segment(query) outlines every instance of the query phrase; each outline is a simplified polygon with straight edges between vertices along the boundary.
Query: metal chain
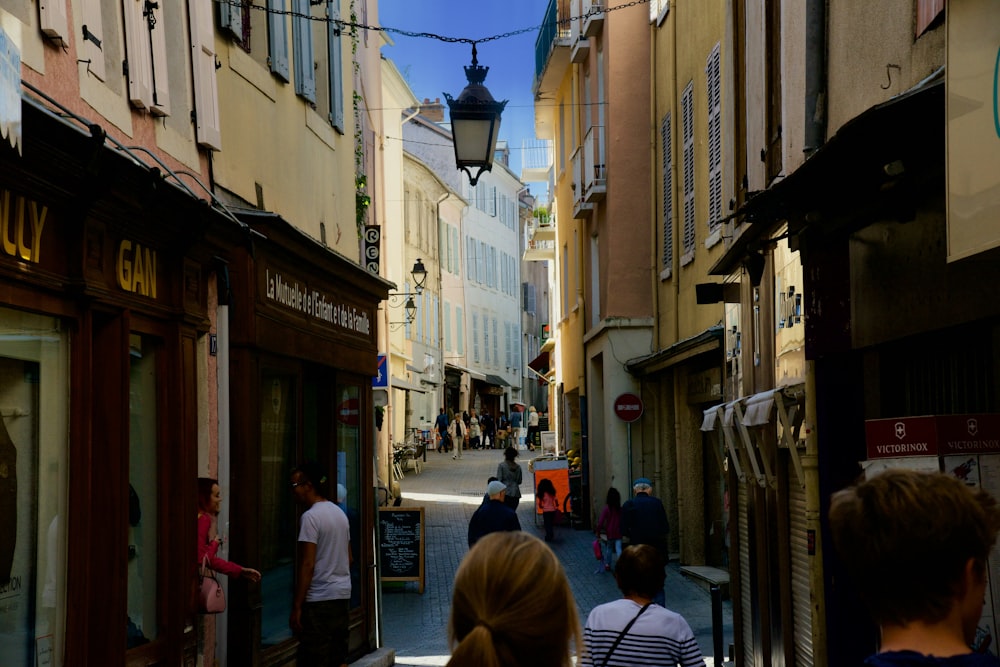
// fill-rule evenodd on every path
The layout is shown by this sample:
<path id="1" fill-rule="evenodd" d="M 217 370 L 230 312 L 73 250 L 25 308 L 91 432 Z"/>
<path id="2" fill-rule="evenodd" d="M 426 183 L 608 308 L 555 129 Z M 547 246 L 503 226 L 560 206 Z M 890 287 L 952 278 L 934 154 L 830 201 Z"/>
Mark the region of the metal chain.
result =
<path id="1" fill-rule="evenodd" d="M 594 16 L 639 5 L 647 4 L 652 0 L 636 0 L 604 9 L 596 8 L 577 16 L 573 16 L 535 26 L 528 27 L 477 39 L 465 37 L 450 37 L 428 32 L 415 32 L 393 27 L 373 26 L 346 20 L 315 16 L 291 10 L 273 9 L 241 0 L 214 0 L 219 4 L 224 4 L 239 8 L 246 7 L 272 14 L 282 15 L 329 23 L 335 23 L 345 28 L 391 33 L 411 37 L 433 39 L 448 43 L 465 43 L 474 45 L 508 38 L 522 34 L 536 31 L 547 26 L 569 24 L 574 21 L 581 21 Z M 318 2 L 310 0 L 310 4 L 321 4 L 322 0 Z"/>

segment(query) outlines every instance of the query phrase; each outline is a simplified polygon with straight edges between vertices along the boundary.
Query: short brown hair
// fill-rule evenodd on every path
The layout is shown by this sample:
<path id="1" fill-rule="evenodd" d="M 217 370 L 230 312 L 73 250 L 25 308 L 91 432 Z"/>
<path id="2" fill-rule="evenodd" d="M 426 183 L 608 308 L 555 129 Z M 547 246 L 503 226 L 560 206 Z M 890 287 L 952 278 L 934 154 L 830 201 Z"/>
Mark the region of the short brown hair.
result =
<path id="1" fill-rule="evenodd" d="M 1000 530 L 1000 510 L 995 499 L 986 492 L 970 488 L 955 478 L 941 473 L 906 470 L 888 470 L 854 486 L 833 494 L 829 514 L 832 539 L 836 550 L 876 623 L 902 625 L 917 620 L 933 623 L 941 621 L 950 611 L 960 590 L 965 566 L 970 558 L 982 569 Z"/>
<path id="2" fill-rule="evenodd" d="M 449 631 L 450 644 L 454 647 L 448 666 L 453 667 L 497 667 L 509 665 L 545 665 L 555 667 L 570 667 L 570 643 L 575 644 L 576 655 L 582 655 L 581 634 L 577 608 L 564 571 L 557 557 L 544 542 L 526 532 L 494 532 L 480 539 L 464 558 L 455 576 Z"/>
<path id="3" fill-rule="evenodd" d="M 637 594 L 647 598 L 652 598 L 663 589 L 665 577 L 663 557 L 658 549 L 651 545 L 631 545 L 624 549 L 617 563 L 615 571 L 616 580 L 619 588 L 624 595 Z"/>

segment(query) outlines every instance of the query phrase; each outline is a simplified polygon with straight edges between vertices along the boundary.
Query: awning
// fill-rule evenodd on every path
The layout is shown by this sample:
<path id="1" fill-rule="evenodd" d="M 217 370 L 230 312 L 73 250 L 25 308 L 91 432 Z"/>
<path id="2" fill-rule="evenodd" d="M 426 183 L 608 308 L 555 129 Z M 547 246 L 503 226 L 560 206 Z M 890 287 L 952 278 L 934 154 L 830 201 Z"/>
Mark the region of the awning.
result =
<path id="1" fill-rule="evenodd" d="M 415 384 L 407 380 L 402 379 L 392 375 L 391 382 L 392 388 L 408 391 L 413 391 L 421 393 L 426 393 L 426 389 L 420 385 Z"/>
<path id="2" fill-rule="evenodd" d="M 490 374 L 486 374 L 485 378 L 485 382 L 495 385 L 500 386 L 505 386 L 510 387 L 511 385 L 503 378 L 499 376 Z"/>
<path id="3" fill-rule="evenodd" d="M 766 426 L 771 420 L 771 411 L 773 407 L 775 394 L 781 390 L 769 390 L 754 395 L 746 399 L 746 408 L 743 422 L 746 427 L 760 426 Z"/>
<path id="4" fill-rule="evenodd" d="M 703 354 L 721 350 L 724 328 L 720 325 L 710 327 L 696 335 L 678 342 L 666 348 L 645 356 L 628 360 L 625 365 L 628 372 L 636 376 L 650 375 L 686 360 Z"/>
<path id="5" fill-rule="evenodd" d="M 445 362 L 445 368 L 446 372 L 450 370 L 461 373 L 466 373 L 473 379 L 482 380 L 486 380 L 486 375 L 455 363 Z"/>
<path id="6" fill-rule="evenodd" d="M 548 370 L 550 359 L 550 351 L 543 351 L 531 361 L 528 363 L 528 367 L 538 373 L 544 375 Z"/>

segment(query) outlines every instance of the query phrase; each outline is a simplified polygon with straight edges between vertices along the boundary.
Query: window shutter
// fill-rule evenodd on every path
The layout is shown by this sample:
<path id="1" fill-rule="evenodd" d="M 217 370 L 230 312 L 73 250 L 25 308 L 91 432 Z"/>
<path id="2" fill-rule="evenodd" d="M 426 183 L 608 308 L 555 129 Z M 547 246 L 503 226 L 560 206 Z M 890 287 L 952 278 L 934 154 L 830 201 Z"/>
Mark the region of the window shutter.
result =
<path id="1" fill-rule="evenodd" d="M 241 41 L 243 40 L 243 28 L 242 3 L 238 4 L 231 4 L 231 0 L 219 2 L 219 18 L 220 28 L 231 33 L 235 37 Z"/>
<path id="2" fill-rule="evenodd" d="M 720 45 L 717 43 L 707 61 L 706 72 L 708 99 L 709 197 L 709 207 L 708 224 L 709 230 L 714 230 L 720 223 L 722 216 L 722 179 L 721 94 L 721 82 Z"/>
<path id="3" fill-rule="evenodd" d="M 221 137 L 215 64 L 214 35 L 212 16 L 212 4 L 199 0 L 189 0 L 188 7 L 192 48 L 192 68 L 194 76 L 194 93 L 196 109 L 196 135 L 199 145 L 215 150 L 221 150 Z"/>
<path id="4" fill-rule="evenodd" d="M 342 31 L 343 26 L 335 21 L 340 19 L 339 0 L 327 0 L 327 16 L 330 20 L 327 26 L 329 63 L 330 121 L 334 128 L 342 134 L 345 134 L 344 113 L 344 84 L 345 78 L 343 74 Z"/>
<path id="5" fill-rule="evenodd" d="M 59 39 L 66 43 L 69 36 L 69 26 L 65 0 L 40 0 L 39 5 L 39 13 L 40 29 L 45 35 L 51 39 Z"/>
<path id="6" fill-rule="evenodd" d="M 505 366 L 508 368 L 512 366 L 511 327 L 510 322 L 505 322 L 504 330 L 505 336 Z"/>
<path id="7" fill-rule="evenodd" d="M 280 12 L 284 12 L 286 0 L 267 0 L 268 14 L 269 57 L 271 72 L 282 78 L 285 82 L 289 82 L 288 40 L 286 16 Z"/>
<path id="8" fill-rule="evenodd" d="M 695 252 L 695 209 L 694 156 L 693 107 L 693 83 L 688 83 L 682 95 L 683 156 L 684 219 L 683 248 L 685 255 Z"/>
<path id="9" fill-rule="evenodd" d="M 673 224 L 672 154 L 672 126 L 671 113 L 664 116 L 661 127 L 662 174 L 662 212 L 663 216 L 662 225 L 662 270 L 672 270 L 673 252 Z"/>
<path id="10" fill-rule="evenodd" d="M 87 71 L 102 81 L 106 81 L 106 72 L 104 54 L 102 48 L 104 31 L 100 0 L 81 0 L 83 18 L 80 35 L 83 39 L 79 43 L 80 58 L 89 61 L 87 65 Z M 62 0 L 55 0 L 56 3 Z"/>
<path id="11" fill-rule="evenodd" d="M 473 352 L 473 359 L 475 363 L 480 363 L 479 345 L 478 322 L 478 313 L 472 313 L 472 329 L 471 333 Z"/>
<path id="12" fill-rule="evenodd" d="M 456 353 L 463 356 L 465 352 L 464 347 L 464 326 L 463 311 L 461 307 L 456 306 L 455 312 L 456 328 Z"/>
<path id="13" fill-rule="evenodd" d="M 945 0 L 917 0 L 916 37 L 921 36 L 944 9 Z"/>
<path id="14" fill-rule="evenodd" d="M 498 352 L 499 348 L 498 341 L 498 321 L 495 317 L 492 319 L 493 337 L 493 362 L 495 366 L 499 366 L 499 356 Z"/>
<path id="15" fill-rule="evenodd" d="M 153 21 L 149 31 L 152 59 L 152 102 L 151 113 L 158 116 L 167 116 L 170 112 L 170 104 L 168 80 L 169 65 L 167 59 L 167 51 L 165 29 L 166 24 L 163 9 L 165 2 L 161 1 L 147 5 L 148 11 L 153 12 Z"/>
<path id="16" fill-rule="evenodd" d="M 304 16 L 293 16 L 292 21 L 293 43 L 293 62 L 295 70 L 295 93 L 315 104 L 316 94 L 315 67 L 313 51 L 311 21 L 307 17 L 310 12 L 310 0 L 293 0 L 293 11 Z"/>
<path id="17" fill-rule="evenodd" d="M 152 106 L 151 55 L 149 44 L 149 32 L 147 20 L 144 15 L 145 0 L 123 0 L 123 12 L 126 42 L 128 91 L 131 104 L 138 108 L 148 108 Z"/>

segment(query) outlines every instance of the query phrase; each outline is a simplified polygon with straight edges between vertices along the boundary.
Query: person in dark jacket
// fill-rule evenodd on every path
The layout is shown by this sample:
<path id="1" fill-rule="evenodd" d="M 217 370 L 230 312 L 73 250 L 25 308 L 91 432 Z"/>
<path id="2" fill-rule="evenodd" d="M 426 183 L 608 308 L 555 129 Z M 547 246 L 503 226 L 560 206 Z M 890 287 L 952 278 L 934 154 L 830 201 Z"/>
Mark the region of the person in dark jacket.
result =
<path id="1" fill-rule="evenodd" d="M 506 485 L 499 481 L 492 481 L 486 487 L 491 501 L 484 504 L 477 509 L 470 520 L 468 532 L 468 543 L 470 548 L 481 538 L 489 533 L 505 531 L 520 531 L 521 527 L 515 512 L 504 504 L 504 498 L 506 491 Z"/>
<path id="2" fill-rule="evenodd" d="M 648 478 L 642 477 L 635 480 L 633 487 L 634 497 L 623 504 L 621 512 L 621 528 L 623 544 L 631 545 L 646 544 L 656 548 L 665 566 L 669 560 L 668 542 L 669 524 L 663 502 L 651 495 L 652 483 Z M 662 606 L 665 602 L 665 595 L 662 588 L 653 601 Z"/>
<path id="3" fill-rule="evenodd" d="M 491 449 L 496 447 L 495 434 L 496 426 L 495 422 L 489 412 L 484 410 L 480 418 L 480 425 L 481 427 L 483 440 L 482 440 L 484 448 L 489 448 Z"/>

